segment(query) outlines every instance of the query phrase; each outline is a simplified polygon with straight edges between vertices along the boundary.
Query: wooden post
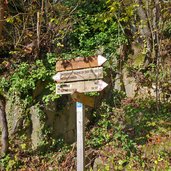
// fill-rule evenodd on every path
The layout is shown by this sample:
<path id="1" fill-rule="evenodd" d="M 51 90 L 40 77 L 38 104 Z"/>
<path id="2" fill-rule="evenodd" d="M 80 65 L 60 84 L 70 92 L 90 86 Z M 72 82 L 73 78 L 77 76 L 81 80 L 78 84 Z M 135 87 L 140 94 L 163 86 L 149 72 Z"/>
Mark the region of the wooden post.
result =
<path id="1" fill-rule="evenodd" d="M 85 147 L 84 149 L 85 138 L 84 134 L 85 130 L 84 127 L 85 113 L 83 104 L 79 102 L 76 102 L 76 106 L 77 118 L 77 171 L 84 171 L 85 167 Z"/>

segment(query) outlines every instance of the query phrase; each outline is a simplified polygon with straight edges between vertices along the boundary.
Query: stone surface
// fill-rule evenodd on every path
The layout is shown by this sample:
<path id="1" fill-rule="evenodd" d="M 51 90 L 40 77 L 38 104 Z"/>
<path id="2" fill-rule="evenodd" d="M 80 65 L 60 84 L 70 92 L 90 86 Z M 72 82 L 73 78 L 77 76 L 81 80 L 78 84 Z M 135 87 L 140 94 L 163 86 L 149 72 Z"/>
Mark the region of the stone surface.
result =
<path id="1" fill-rule="evenodd" d="M 121 77 L 118 73 L 116 76 L 115 81 L 116 79 L 115 84 L 115 89 L 119 91 L 123 90 L 124 89 L 120 86 L 124 86 L 125 92 L 127 97 L 129 97 L 133 98 L 135 95 L 137 87 L 135 80 L 135 78 L 134 77 L 130 77 L 128 76 L 128 72 L 124 69 L 121 74 L 123 75 Z"/>
<path id="2" fill-rule="evenodd" d="M 32 144 L 32 148 L 35 149 L 39 146 L 42 140 L 42 127 L 41 120 L 39 116 L 39 110 L 37 106 L 32 106 L 30 109 L 31 118 L 32 124 L 32 131 L 31 136 Z"/>
<path id="3" fill-rule="evenodd" d="M 125 88 L 125 92 L 127 96 L 128 97 L 129 97 L 133 98 L 135 95 L 137 87 L 137 85 L 135 81 L 135 78 L 133 77 L 129 77 L 127 76 L 127 72 L 125 72 L 124 75 L 123 80 Z"/>
<path id="4" fill-rule="evenodd" d="M 37 148 L 41 142 L 42 140 L 42 134 L 43 124 L 47 125 L 48 127 L 52 132 L 51 132 L 54 139 L 63 138 L 67 143 L 71 143 L 75 141 L 76 139 L 76 112 L 75 103 L 71 99 L 67 100 L 63 101 L 63 104 L 61 105 L 60 106 L 58 102 L 53 102 L 49 105 L 45 107 L 44 107 L 43 111 L 46 118 L 45 123 L 43 119 L 43 123 L 39 116 L 39 110 L 37 106 L 33 106 L 30 108 L 30 112 L 31 126 L 30 124 L 31 132 L 27 131 L 28 136 L 31 137 L 32 142 L 32 146 L 33 148 Z M 21 100 L 17 96 L 12 99 L 7 100 L 6 109 L 8 123 L 9 131 L 10 135 L 15 135 L 18 131 L 23 129 L 25 128 L 24 123 L 24 116 L 26 116 L 26 110 L 25 110 Z"/>
<path id="5" fill-rule="evenodd" d="M 125 69 L 123 69 L 122 73 L 122 77 L 119 76 L 119 74 L 117 74 L 115 80 L 116 80 L 115 83 L 115 89 L 119 91 L 123 90 L 122 89 L 121 87 L 123 82 L 124 86 L 124 90 L 125 89 L 126 96 L 130 98 L 134 98 L 137 95 L 141 97 L 145 97 L 143 98 L 150 96 L 154 97 L 156 96 L 155 89 L 155 85 L 152 85 L 152 87 L 142 86 L 138 85 L 134 77 L 132 77 L 128 75 L 128 71 Z"/>
<path id="6" fill-rule="evenodd" d="M 96 158 L 94 162 L 93 169 L 93 171 L 98 171 L 104 169 L 104 163 L 101 158 Z"/>
<path id="7" fill-rule="evenodd" d="M 53 136 L 57 138 L 58 137 L 63 138 L 67 143 L 71 143 L 75 141 L 76 139 L 76 112 L 75 103 L 70 103 L 71 101 L 64 106 L 63 110 L 58 110 L 56 106 L 55 108 L 55 104 L 53 104 L 47 108 L 46 109 L 47 121 L 48 125 L 52 127 L 53 129 Z"/>
<path id="8" fill-rule="evenodd" d="M 18 96 L 14 96 L 13 98 L 9 99 L 8 100 L 6 103 L 6 110 L 8 125 L 9 133 L 10 135 L 16 133 L 20 127 L 21 127 L 23 123 L 22 124 L 23 120 L 23 116 L 25 111 L 22 105 L 22 103 Z"/>

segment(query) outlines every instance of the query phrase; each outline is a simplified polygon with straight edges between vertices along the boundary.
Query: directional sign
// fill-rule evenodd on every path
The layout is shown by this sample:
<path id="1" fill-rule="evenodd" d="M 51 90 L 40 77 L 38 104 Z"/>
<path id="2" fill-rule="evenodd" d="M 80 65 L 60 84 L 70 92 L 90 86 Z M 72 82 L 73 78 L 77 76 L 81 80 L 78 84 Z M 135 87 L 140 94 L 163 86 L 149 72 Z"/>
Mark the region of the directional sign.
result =
<path id="1" fill-rule="evenodd" d="M 82 93 L 75 92 L 71 95 L 72 99 L 76 102 L 80 102 L 84 104 L 85 105 L 92 107 L 94 107 L 95 102 L 95 98 L 93 97 L 88 96 Z"/>
<path id="2" fill-rule="evenodd" d="M 103 78 L 103 68 L 101 67 L 97 67 L 95 68 L 90 68 L 86 69 L 76 70 L 67 71 L 59 72 L 54 76 L 53 77 L 54 80 L 58 82 L 64 82 L 77 81 L 86 80 L 99 79 Z"/>
<path id="3" fill-rule="evenodd" d="M 93 80 L 91 81 L 82 81 L 78 82 L 62 83 L 57 83 L 56 88 L 56 94 L 71 94 L 76 91 L 79 92 L 85 92 L 102 91 L 108 84 L 101 80 Z"/>
<path id="4" fill-rule="evenodd" d="M 103 77 L 103 68 L 101 67 L 107 59 L 101 55 L 89 57 L 82 58 L 84 57 L 79 57 L 69 60 L 65 60 L 57 61 L 56 66 L 56 70 L 58 73 L 52 78 L 57 82 L 56 87 L 56 94 L 71 94 L 73 100 L 76 101 L 77 123 L 77 171 L 84 171 L 85 169 L 85 148 L 84 146 L 85 138 L 84 134 L 85 130 L 84 126 L 85 124 L 85 113 L 84 106 L 83 104 L 87 105 L 91 107 L 94 107 L 94 98 L 87 96 L 83 94 L 85 92 L 102 91 L 108 84 L 103 81 L 98 79 L 104 78 Z"/>
<path id="5" fill-rule="evenodd" d="M 56 66 L 56 71 L 64 71 L 69 70 L 80 69 L 84 68 L 97 67 L 102 65 L 107 59 L 101 55 L 97 55 L 99 56 L 87 57 L 79 57 L 69 60 L 67 60 L 57 61 Z"/>

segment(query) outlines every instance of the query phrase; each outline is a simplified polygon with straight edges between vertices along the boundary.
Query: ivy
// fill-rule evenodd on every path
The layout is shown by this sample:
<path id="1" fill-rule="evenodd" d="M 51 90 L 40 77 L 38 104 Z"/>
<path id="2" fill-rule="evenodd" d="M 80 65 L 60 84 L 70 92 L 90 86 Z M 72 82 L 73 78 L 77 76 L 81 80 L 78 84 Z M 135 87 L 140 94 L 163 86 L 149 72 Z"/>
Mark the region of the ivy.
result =
<path id="1" fill-rule="evenodd" d="M 33 94 L 37 87 L 40 83 L 44 85 L 44 89 L 48 89 L 50 95 L 45 94 L 43 98 L 42 96 L 42 100 L 46 100 L 43 102 L 47 103 L 51 100 L 54 100 L 59 97 L 55 95 L 55 85 L 53 79 L 52 81 L 52 77 L 55 73 L 55 69 L 54 68 L 56 60 L 56 56 L 54 54 L 50 53 L 49 53 L 44 60 L 39 60 L 41 59 L 36 60 L 35 63 L 31 64 L 27 62 L 23 62 L 18 65 L 17 66 L 13 73 L 8 79 L 3 77 L 0 80 L 0 86 L 2 90 L 8 94 L 9 97 L 12 94 L 16 94 L 18 95 L 28 103 L 32 101 L 33 99 Z"/>
<path id="2" fill-rule="evenodd" d="M 116 49 L 122 44 L 127 42 L 126 38 L 123 33 L 119 30 L 121 29 L 116 19 L 113 15 L 110 15 L 108 11 L 109 7 L 110 4 L 106 3 L 105 1 L 101 1 L 98 5 L 94 2 L 89 2 L 89 4 L 85 3 L 87 2 L 82 2 L 75 16 L 74 16 L 76 21 L 73 27 L 73 31 L 69 34 L 68 35 L 68 47 L 70 47 L 70 51 L 69 54 L 75 56 L 80 56 L 78 55 L 86 56 L 92 54 L 99 53 L 103 54 L 107 57 L 109 57 L 108 54 L 115 53 L 115 58 L 116 56 Z M 82 8 L 80 7 L 86 6 L 86 8 Z M 65 52 L 65 56 L 67 53 L 69 52 Z"/>

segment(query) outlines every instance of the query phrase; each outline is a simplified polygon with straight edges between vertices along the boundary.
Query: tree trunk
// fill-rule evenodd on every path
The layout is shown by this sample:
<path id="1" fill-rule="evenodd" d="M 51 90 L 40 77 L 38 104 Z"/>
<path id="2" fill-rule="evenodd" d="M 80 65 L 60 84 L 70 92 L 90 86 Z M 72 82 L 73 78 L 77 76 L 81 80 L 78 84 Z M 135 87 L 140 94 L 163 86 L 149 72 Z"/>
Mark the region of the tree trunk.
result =
<path id="1" fill-rule="evenodd" d="M 0 0 L 0 40 L 2 39 L 2 35 L 3 25 L 4 20 L 3 22 L 4 18 L 4 0 Z"/>
<path id="2" fill-rule="evenodd" d="M 156 105 L 157 113 L 159 112 L 160 102 L 159 86 L 159 64 L 160 60 L 159 62 L 160 56 L 160 42 L 159 38 L 160 32 L 159 28 L 160 14 L 159 0 L 154 0 L 154 26 L 153 24 L 154 30 L 154 50 L 155 54 L 156 68 Z"/>
<path id="3" fill-rule="evenodd" d="M 150 23 L 149 25 L 150 19 L 148 17 L 146 12 L 144 8 L 144 4 L 143 4 L 142 0 L 135 0 L 136 3 L 140 5 L 139 6 L 137 12 L 140 19 L 142 23 L 141 34 L 145 39 L 146 43 L 146 48 L 147 52 L 146 53 L 146 57 L 145 66 L 147 66 L 151 61 L 152 63 L 152 53 L 151 55 L 153 45 L 151 44 L 153 44 L 152 41 L 152 33 L 150 29 Z"/>
<path id="4" fill-rule="evenodd" d="M 8 151 L 9 142 L 8 141 L 8 127 L 7 122 L 5 109 L 6 103 L 5 99 L 1 94 L 0 97 L 0 116 L 2 131 L 2 138 L 1 136 L 2 140 L 2 147 L 1 151 L 2 155 L 5 155 Z"/>

